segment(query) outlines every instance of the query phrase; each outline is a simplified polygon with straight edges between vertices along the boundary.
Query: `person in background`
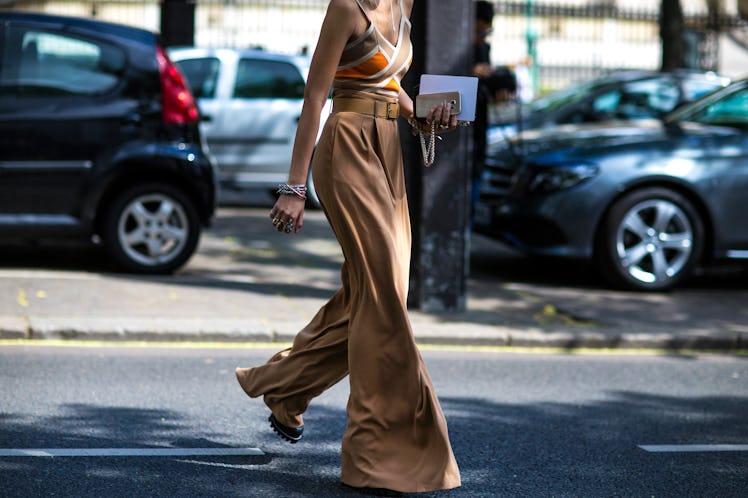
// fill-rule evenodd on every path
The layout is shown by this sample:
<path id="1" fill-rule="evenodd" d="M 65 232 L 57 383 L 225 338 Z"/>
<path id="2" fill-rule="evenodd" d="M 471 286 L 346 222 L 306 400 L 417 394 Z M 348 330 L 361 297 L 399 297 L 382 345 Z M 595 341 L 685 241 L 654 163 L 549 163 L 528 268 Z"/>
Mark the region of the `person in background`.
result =
<path id="1" fill-rule="evenodd" d="M 493 31 L 494 7 L 492 2 L 480 0 L 475 3 L 474 62 L 472 75 L 479 78 L 475 120 L 473 124 L 473 136 L 474 140 L 471 197 L 471 211 L 470 219 L 472 224 L 476 204 L 478 200 L 486 155 L 489 114 L 489 107 L 492 103 L 512 101 L 515 97 L 517 89 L 517 81 L 511 69 L 505 66 L 493 68 L 491 64 L 491 46 L 488 40 Z"/>
<path id="2" fill-rule="evenodd" d="M 525 104 L 530 102 L 534 99 L 535 95 L 531 71 L 533 60 L 531 56 L 527 56 L 510 67 L 513 72 L 516 80 L 517 94 L 517 99 L 519 103 Z"/>
<path id="3" fill-rule="evenodd" d="M 262 398 L 270 411 L 270 425 L 283 438 L 293 443 L 301 439 L 304 429 L 302 416 L 313 399 L 348 375 L 350 388 L 346 427 L 342 443 L 341 482 L 359 491 L 425 492 L 460 487 L 460 475 L 448 436 L 446 421 L 429 375 L 414 338 L 407 311 L 411 232 L 397 119 L 403 116 L 417 131 L 456 129 L 457 119 L 443 102 L 430 110 L 426 120 L 415 120 L 413 102 L 399 85 L 412 60 L 409 17 L 415 0 L 330 0 L 311 65 L 287 183 L 279 187 L 280 197 L 269 214 L 275 229 L 293 234 L 302 228 L 307 176 L 322 111 L 332 84 L 332 115 L 327 119 L 313 157 L 312 171 L 315 188 L 326 216 L 343 252 L 344 261 L 341 273 L 342 287 L 297 335 L 291 348 L 278 353 L 262 366 L 235 369 L 237 380 L 247 395 Z"/>

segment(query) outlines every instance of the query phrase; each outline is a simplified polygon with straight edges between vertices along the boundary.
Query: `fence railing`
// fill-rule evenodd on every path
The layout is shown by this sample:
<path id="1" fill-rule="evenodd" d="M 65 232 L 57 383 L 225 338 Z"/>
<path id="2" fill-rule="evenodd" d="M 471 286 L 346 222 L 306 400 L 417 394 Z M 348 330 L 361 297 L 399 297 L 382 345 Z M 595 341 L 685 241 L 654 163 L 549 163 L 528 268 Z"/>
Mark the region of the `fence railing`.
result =
<path id="1" fill-rule="evenodd" d="M 536 84 L 541 91 L 561 87 L 575 81 L 619 69 L 656 69 L 660 66 L 659 0 L 495 0 L 496 14 L 492 39 L 492 62 L 496 65 L 515 65 L 525 61 L 531 54 Z M 202 46 L 217 47 L 261 47 L 267 50 L 288 53 L 311 52 L 315 45 L 328 0 L 195 0 L 195 43 Z M 36 11 L 94 18 L 139 26 L 157 32 L 160 26 L 160 0 L 99 0 L 95 1 L 55 0 L 0 0 L 0 9 Z M 719 45 L 715 33 L 726 30 L 746 29 L 746 23 L 737 17 L 733 0 L 727 0 L 727 14 L 717 18 L 709 16 L 705 0 L 682 0 L 690 43 L 689 64 L 702 69 L 717 70 Z"/>

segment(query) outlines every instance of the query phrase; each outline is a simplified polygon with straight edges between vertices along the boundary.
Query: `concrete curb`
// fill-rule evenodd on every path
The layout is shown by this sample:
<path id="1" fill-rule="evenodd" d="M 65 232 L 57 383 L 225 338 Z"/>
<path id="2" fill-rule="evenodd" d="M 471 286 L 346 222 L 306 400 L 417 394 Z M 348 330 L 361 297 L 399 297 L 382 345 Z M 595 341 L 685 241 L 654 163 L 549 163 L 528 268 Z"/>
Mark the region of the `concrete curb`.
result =
<path id="1" fill-rule="evenodd" d="M 292 341 L 296 333 L 306 323 L 296 322 L 269 322 L 262 320 L 235 319 L 153 318 L 71 316 L 67 317 L 29 316 L 0 316 L 0 339 L 135 341 L 168 342 L 230 342 L 287 343 Z M 669 350 L 702 350 L 726 352 L 740 352 L 748 349 L 748 334 L 741 332 L 708 332 L 694 331 L 630 333 L 626 332 L 579 330 L 548 330 L 540 328 L 517 328 L 469 323 L 413 323 L 414 333 L 419 344 L 449 346 L 477 346 L 529 348 L 581 349 L 646 349 Z"/>
<path id="2" fill-rule="evenodd" d="M 27 318 L 20 316 L 0 316 L 0 338 L 5 339 L 26 339 L 30 338 L 30 327 Z"/>

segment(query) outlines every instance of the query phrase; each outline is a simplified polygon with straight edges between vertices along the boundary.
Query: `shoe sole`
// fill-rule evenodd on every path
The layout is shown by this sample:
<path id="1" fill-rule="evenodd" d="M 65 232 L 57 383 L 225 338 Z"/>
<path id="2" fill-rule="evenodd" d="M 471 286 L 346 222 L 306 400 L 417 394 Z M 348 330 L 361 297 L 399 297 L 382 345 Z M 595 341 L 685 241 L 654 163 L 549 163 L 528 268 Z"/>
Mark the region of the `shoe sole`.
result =
<path id="1" fill-rule="evenodd" d="M 404 493 L 384 488 L 358 487 L 352 486 L 342 483 L 343 487 L 350 490 L 362 495 L 373 496 L 401 497 L 406 495 Z"/>
<path id="2" fill-rule="evenodd" d="M 279 423 L 272 413 L 269 418 L 270 425 L 274 432 L 278 434 L 281 438 L 293 444 L 297 443 L 302 437 L 301 433 L 297 436 L 293 436 L 284 431 L 284 427 Z"/>

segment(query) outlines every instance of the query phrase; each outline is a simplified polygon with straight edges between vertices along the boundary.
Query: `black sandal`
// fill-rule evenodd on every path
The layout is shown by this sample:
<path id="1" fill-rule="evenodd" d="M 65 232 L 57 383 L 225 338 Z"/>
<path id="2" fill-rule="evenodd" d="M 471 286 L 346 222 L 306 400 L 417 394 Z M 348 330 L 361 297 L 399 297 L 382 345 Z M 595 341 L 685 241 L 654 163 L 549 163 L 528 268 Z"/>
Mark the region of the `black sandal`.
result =
<path id="1" fill-rule="evenodd" d="M 360 487 L 351 486 L 344 483 L 340 483 L 346 488 L 352 490 L 363 495 L 376 496 L 402 497 L 406 495 L 401 492 L 388 489 L 384 488 Z"/>
<path id="2" fill-rule="evenodd" d="M 280 423 L 272 413 L 270 414 L 269 421 L 272 429 L 282 438 L 293 444 L 297 443 L 302 437 L 303 431 L 303 426 L 296 428 L 288 427 Z"/>

